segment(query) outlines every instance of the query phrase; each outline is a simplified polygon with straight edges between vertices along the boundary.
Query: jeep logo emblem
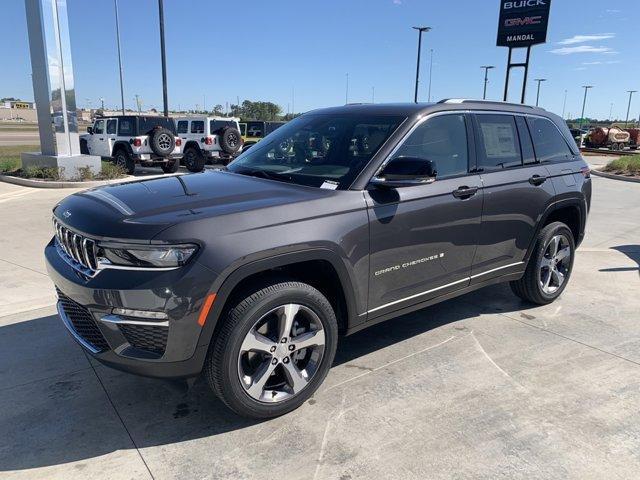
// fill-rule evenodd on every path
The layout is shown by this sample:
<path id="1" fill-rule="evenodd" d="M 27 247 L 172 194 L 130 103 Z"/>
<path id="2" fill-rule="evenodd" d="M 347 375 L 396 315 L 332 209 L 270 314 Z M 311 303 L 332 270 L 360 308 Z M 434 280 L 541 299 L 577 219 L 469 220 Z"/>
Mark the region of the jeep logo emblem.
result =
<path id="1" fill-rule="evenodd" d="M 72 215 L 70 211 L 69 210 L 65 210 L 62 215 L 65 219 L 70 217 Z"/>

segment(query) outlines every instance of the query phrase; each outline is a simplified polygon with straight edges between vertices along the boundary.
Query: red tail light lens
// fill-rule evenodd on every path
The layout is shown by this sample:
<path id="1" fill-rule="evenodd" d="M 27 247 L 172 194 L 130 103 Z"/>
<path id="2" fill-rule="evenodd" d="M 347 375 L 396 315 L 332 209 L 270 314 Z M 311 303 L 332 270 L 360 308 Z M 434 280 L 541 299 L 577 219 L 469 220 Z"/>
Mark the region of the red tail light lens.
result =
<path id="1" fill-rule="evenodd" d="M 181 146 L 181 142 L 182 143 L 180 138 L 176 138 L 175 141 L 175 145 L 177 146 Z"/>
<path id="2" fill-rule="evenodd" d="M 208 136 L 209 137 L 205 137 L 205 142 L 203 142 L 207 145 L 212 145 L 213 143 L 213 138 Z"/>
<path id="3" fill-rule="evenodd" d="M 135 147 L 139 147 L 143 144 L 142 143 L 141 139 L 137 138 L 135 138 L 133 142 L 133 144 Z"/>
<path id="4" fill-rule="evenodd" d="M 581 172 L 584 178 L 590 178 L 590 169 L 587 165 L 587 167 L 583 167 L 581 168 Z"/>

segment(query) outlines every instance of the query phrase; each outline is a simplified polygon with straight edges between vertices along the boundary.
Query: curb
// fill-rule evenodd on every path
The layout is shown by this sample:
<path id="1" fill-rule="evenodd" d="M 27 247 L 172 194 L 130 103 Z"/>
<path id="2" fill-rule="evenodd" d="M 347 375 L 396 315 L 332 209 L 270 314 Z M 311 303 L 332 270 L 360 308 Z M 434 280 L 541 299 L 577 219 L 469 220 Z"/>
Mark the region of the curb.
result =
<path id="1" fill-rule="evenodd" d="M 591 169 L 591 173 L 597 176 L 616 180 L 636 183 L 640 183 L 640 177 L 630 177 L 622 175 L 619 175 L 601 171 L 596 169 Z"/>
<path id="2" fill-rule="evenodd" d="M 90 181 L 53 181 L 29 179 L 2 174 L 0 174 L 0 182 L 8 183 L 27 187 L 40 188 L 82 188 L 87 189 L 106 185 L 124 183 L 141 180 L 148 180 L 156 178 L 171 176 L 166 174 L 156 175 L 151 175 L 144 177 L 128 176 L 124 178 L 108 180 Z M 179 175 L 179 173 L 172 175 Z"/>

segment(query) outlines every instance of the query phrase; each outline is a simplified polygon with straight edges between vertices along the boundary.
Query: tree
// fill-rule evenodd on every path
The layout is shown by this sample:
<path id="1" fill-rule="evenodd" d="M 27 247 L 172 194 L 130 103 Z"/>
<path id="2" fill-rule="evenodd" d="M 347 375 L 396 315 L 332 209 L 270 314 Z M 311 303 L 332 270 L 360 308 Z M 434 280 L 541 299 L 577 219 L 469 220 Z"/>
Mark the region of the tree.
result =
<path id="1" fill-rule="evenodd" d="M 218 104 L 213 107 L 213 114 L 219 116 L 223 115 L 224 112 L 223 107 L 222 105 Z"/>

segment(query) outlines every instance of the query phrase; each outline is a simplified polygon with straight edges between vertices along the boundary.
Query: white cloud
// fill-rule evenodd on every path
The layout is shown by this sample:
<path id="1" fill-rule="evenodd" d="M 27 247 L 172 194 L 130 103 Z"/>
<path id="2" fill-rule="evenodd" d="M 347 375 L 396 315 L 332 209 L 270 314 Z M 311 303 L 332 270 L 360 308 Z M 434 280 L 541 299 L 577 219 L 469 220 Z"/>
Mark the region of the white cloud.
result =
<path id="1" fill-rule="evenodd" d="M 613 54 L 617 53 L 609 47 L 600 46 L 598 47 L 587 45 L 579 45 L 581 46 L 569 47 L 564 47 L 551 50 L 551 53 L 562 55 L 567 55 L 579 53 L 594 53 Z"/>
<path id="2" fill-rule="evenodd" d="M 618 60 L 614 60 L 616 61 L 605 61 L 607 62 L 601 61 L 596 61 L 586 62 L 582 62 L 582 65 L 590 66 L 593 65 L 605 65 L 618 64 L 622 62 Z"/>
<path id="3" fill-rule="evenodd" d="M 621 10 L 617 9 L 608 9 L 607 8 L 606 13 L 612 14 L 621 13 Z"/>
<path id="4" fill-rule="evenodd" d="M 610 39 L 615 37 L 615 33 L 605 33 L 601 34 L 579 35 L 574 35 L 573 37 L 565 39 L 559 42 L 557 42 L 561 45 L 571 45 L 580 43 L 584 43 L 592 41 Z"/>
<path id="5" fill-rule="evenodd" d="M 402 0 L 393 0 L 393 4 L 397 5 L 401 5 L 402 4 Z"/>

